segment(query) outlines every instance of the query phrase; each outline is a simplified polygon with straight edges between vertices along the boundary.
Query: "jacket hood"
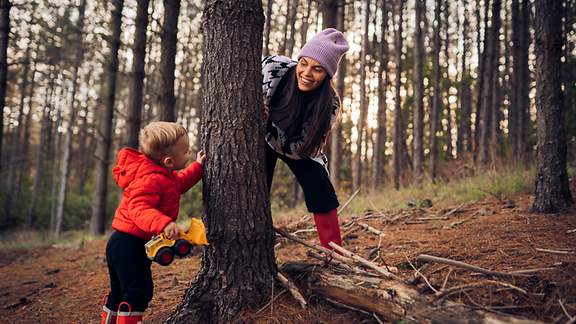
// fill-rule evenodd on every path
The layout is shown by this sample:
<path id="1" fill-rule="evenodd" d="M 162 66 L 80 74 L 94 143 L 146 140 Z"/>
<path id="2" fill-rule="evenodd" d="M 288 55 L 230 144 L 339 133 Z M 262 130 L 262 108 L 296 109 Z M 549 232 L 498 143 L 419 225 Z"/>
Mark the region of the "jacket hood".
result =
<path id="1" fill-rule="evenodd" d="M 169 170 L 157 164 L 143 153 L 132 148 L 123 148 L 117 153 L 116 164 L 112 171 L 116 182 L 120 187 L 122 189 L 126 189 L 134 180 L 146 175 L 153 173 L 169 173 Z"/>

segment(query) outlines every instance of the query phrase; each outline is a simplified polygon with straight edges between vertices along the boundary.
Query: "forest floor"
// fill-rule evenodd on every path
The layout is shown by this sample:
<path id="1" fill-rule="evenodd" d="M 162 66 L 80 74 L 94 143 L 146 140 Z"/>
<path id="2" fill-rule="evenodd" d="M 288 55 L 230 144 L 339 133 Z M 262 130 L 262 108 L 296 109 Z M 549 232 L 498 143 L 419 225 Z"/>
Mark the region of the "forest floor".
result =
<path id="1" fill-rule="evenodd" d="M 346 227 L 354 217 L 373 215 L 361 221 L 384 232 L 380 247 L 380 256 L 376 262 L 383 264 L 402 278 L 409 278 L 415 274 L 408 261 L 423 253 L 458 260 L 485 268 L 504 272 L 540 268 L 548 268 L 533 273 L 530 277 L 517 279 L 505 278 L 494 279 L 509 283 L 525 290 L 527 294 L 501 286 L 483 285 L 451 295 L 448 299 L 468 305 L 472 308 L 509 314 L 535 320 L 564 323 L 568 321 L 566 313 L 576 317 L 576 212 L 557 215 L 545 215 L 531 214 L 528 210 L 534 197 L 524 194 L 513 197 L 501 198 L 494 197 L 438 210 L 433 207 L 414 207 L 401 210 L 369 211 L 362 215 L 343 215 L 341 220 L 346 237 L 344 247 L 366 257 L 379 245 L 379 237 L 354 225 Z M 85 242 L 39 248 L 15 249 L 0 252 L 0 323 L 95 323 L 99 321 L 100 303 L 107 290 L 108 279 L 104 256 L 105 237 Z M 257 312 L 243 315 L 244 321 L 262 323 L 364 323 L 377 322 L 373 317 L 336 306 L 320 298 L 304 293 L 311 305 L 303 311 L 290 294 L 284 294 Z M 174 261 L 168 268 L 153 264 L 155 295 L 145 316 L 146 323 L 161 323 L 172 313 L 200 266 L 200 255 Z M 485 276 L 440 264 L 433 264 L 423 272 L 432 286 L 439 289 L 486 280 Z M 278 264 L 289 261 L 321 262 L 308 257 L 305 246 L 278 238 L 282 243 L 276 251 Z M 423 281 L 416 286 L 424 294 L 432 297 L 433 293 Z M 315 232 L 303 232 L 300 237 L 316 242 Z M 545 252 L 539 249 L 556 250 L 560 253 Z M 304 227 L 314 228 L 310 220 Z"/>

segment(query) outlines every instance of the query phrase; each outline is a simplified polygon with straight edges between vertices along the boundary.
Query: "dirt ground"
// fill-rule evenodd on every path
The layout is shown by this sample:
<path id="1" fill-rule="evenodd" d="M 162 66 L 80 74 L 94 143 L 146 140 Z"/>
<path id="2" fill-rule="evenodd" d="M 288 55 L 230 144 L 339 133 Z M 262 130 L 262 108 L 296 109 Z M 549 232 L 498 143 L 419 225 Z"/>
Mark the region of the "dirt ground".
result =
<path id="1" fill-rule="evenodd" d="M 527 212 L 533 198 L 525 195 L 506 199 L 494 198 L 441 210 L 430 207 L 416 207 L 404 210 L 372 211 L 362 215 L 344 215 L 342 219 L 345 247 L 365 257 L 376 257 L 376 262 L 386 265 L 402 278 L 408 278 L 415 273 L 408 261 L 423 253 L 452 259 L 503 272 L 541 268 L 548 268 L 533 273 L 530 277 L 518 279 L 494 279 L 507 282 L 525 290 L 527 294 L 500 286 L 481 286 L 452 295 L 449 299 L 480 309 L 509 314 L 542 321 L 564 323 L 568 321 L 566 313 L 576 317 L 576 232 L 576 212 L 558 215 L 538 215 Z M 105 238 L 80 244 L 29 250 L 0 251 L 0 323 L 95 323 L 99 321 L 100 303 L 107 290 L 107 274 L 104 256 Z M 273 303 L 247 316 L 249 322 L 268 323 L 368 323 L 376 320 L 348 309 L 340 308 L 313 296 L 305 296 L 312 302 L 308 309 L 302 310 L 289 294 L 284 294 Z M 200 266 L 200 257 L 196 255 L 185 259 L 177 260 L 170 266 L 164 267 L 154 264 L 155 295 L 145 316 L 146 323 L 160 323 L 171 314 Z M 433 264 L 422 272 L 437 290 L 488 279 L 484 276 L 439 264 Z M 306 256 L 307 247 L 278 238 L 281 246 L 276 251 L 278 264 L 288 261 L 319 262 Z M 385 232 L 378 250 L 379 237 L 349 221 L 354 217 L 368 216 L 362 222 Z M 298 236 L 316 242 L 315 233 L 304 232 Z M 433 294 L 426 284 L 417 285 L 423 294 Z M 565 252 L 561 254 L 537 250 L 547 249 Z"/>

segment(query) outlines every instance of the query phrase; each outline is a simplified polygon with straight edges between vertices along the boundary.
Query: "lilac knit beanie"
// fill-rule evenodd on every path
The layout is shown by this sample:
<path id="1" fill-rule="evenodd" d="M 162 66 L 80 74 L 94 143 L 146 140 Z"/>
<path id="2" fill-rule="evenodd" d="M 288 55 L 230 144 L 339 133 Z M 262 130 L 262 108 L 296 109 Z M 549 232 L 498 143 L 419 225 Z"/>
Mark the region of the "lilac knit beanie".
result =
<path id="1" fill-rule="evenodd" d="M 337 70 L 340 59 L 348 51 L 348 44 L 343 34 L 339 31 L 333 28 L 327 28 L 317 34 L 306 43 L 301 50 L 298 56 L 298 60 L 302 57 L 309 57 L 319 62 L 329 75 L 332 77 Z"/>

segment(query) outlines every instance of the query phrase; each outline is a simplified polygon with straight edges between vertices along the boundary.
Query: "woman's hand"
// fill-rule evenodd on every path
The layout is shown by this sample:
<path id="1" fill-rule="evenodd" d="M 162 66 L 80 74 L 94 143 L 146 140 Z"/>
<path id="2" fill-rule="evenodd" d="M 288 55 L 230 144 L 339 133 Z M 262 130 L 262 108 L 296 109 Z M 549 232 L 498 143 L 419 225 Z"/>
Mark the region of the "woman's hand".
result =
<path id="1" fill-rule="evenodd" d="M 269 119 L 270 114 L 270 110 L 268 105 L 264 105 L 263 108 L 264 116 L 264 120 L 265 124 L 267 124 Z"/>
<path id="2" fill-rule="evenodd" d="M 204 148 L 197 153 L 196 162 L 197 162 L 202 165 L 206 157 L 206 155 L 204 151 Z"/>

